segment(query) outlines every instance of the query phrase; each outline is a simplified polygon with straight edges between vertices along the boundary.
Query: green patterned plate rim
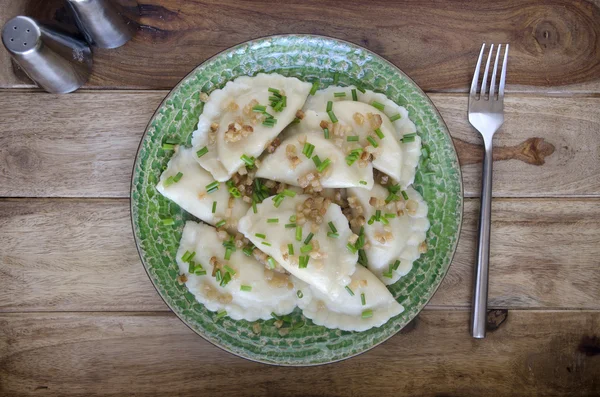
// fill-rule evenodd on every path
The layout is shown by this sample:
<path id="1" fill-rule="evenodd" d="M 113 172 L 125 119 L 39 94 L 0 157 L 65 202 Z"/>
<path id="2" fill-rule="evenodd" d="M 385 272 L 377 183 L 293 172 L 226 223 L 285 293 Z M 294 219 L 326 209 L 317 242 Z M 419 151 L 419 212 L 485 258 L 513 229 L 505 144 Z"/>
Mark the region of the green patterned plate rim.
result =
<path id="1" fill-rule="evenodd" d="M 150 120 L 140 144 L 134 166 L 131 187 L 131 218 L 137 249 L 149 277 L 160 295 L 175 314 L 187 325 L 206 340 L 227 351 L 250 360 L 271 364 L 303 366 L 330 363 L 354 356 L 375 347 L 398 332 L 420 312 L 436 291 L 448 270 L 457 245 L 462 219 L 463 201 L 461 172 L 456 152 L 446 126 L 437 110 L 422 90 L 393 64 L 365 48 L 338 39 L 313 35 L 280 35 L 251 40 L 221 52 L 203 63 L 186 76 L 166 97 Z M 254 75 L 260 72 L 274 72 L 312 82 L 319 79 L 322 87 L 332 84 L 338 78 L 341 85 L 359 84 L 368 89 L 383 93 L 396 103 L 406 107 L 424 143 L 429 146 L 429 159 L 420 161 L 414 185 L 428 203 L 431 226 L 427 236 L 428 250 L 414 265 L 412 271 L 389 288 L 397 300 L 405 307 L 405 311 L 382 326 L 361 333 L 327 329 L 313 324 L 297 308 L 292 314 L 292 321 L 297 327 L 282 336 L 271 320 L 254 322 L 235 321 L 227 317 L 219 319 L 195 300 L 185 286 L 177 284 L 178 269 L 175 256 L 185 221 L 194 218 L 160 195 L 154 187 L 169 159 L 169 153 L 162 150 L 162 140 L 173 138 L 189 143 L 203 106 L 198 94 L 223 87 L 226 82 L 243 75 Z M 173 226 L 164 226 L 160 219 L 167 216 L 176 220 Z"/>

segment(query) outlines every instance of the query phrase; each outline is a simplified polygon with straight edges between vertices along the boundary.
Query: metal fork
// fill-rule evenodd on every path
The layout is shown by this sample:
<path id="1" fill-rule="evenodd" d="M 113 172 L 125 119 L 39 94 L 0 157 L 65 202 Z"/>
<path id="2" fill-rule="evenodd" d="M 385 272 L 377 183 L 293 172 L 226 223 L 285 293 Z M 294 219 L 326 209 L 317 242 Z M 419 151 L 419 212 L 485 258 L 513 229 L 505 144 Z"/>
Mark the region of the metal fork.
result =
<path id="1" fill-rule="evenodd" d="M 490 238 L 492 185 L 492 143 L 494 134 L 504 122 L 504 112 L 503 105 L 509 44 L 506 45 L 498 89 L 496 89 L 496 79 L 502 44 L 498 45 L 491 79 L 488 83 L 488 74 L 494 47 L 493 43 L 490 48 L 480 89 L 479 84 L 480 69 L 485 49 L 485 42 L 481 49 L 470 89 L 468 115 L 469 122 L 480 132 L 484 142 L 485 151 L 483 165 L 480 215 L 477 265 L 475 273 L 471 325 L 471 333 L 474 338 L 484 338 L 486 331 Z"/>

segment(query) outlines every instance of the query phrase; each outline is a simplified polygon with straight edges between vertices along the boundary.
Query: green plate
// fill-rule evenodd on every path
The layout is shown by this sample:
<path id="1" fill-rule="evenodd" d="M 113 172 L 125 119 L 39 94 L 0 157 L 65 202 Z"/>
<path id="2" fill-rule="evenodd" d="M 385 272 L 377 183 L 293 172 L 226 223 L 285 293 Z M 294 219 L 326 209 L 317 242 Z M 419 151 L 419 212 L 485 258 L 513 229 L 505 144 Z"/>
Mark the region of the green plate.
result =
<path id="1" fill-rule="evenodd" d="M 376 54 L 354 44 L 326 37 L 307 35 L 283 35 L 254 40 L 233 47 L 209 59 L 184 78 L 168 95 L 150 120 L 137 154 L 133 172 L 131 191 L 131 214 L 136 243 L 142 261 L 151 280 L 166 303 L 183 322 L 208 341 L 232 353 L 251 360 L 278 365 L 311 365 L 328 363 L 354 356 L 370 349 L 394 335 L 416 316 L 436 291 L 448 269 L 456 248 L 462 219 L 462 180 L 456 152 L 443 120 L 429 99 L 415 83 L 396 67 Z M 428 203 L 431 226 L 426 239 L 430 249 L 415 263 L 411 272 L 389 288 L 406 310 L 382 326 L 361 333 L 327 329 L 304 318 L 298 308 L 292 315 L 294 323 L 304 325 L 281 337 L 272 320 L 259 322 L 262 330 L 258 335 L 253 332 L 253 323 L 228 318 L 216 319 L 216 314 L 205 309 L 176 279 L 178 272 L 175 256 L 185 221 L 193 218 L 157 192 L 155 186 L 171 154 L 162 150 L 161 145 L 166 138 L 177 138 L 189 142 L 203 108 L 198 94 L 223 87 L 227 81 L 243 75 L 254 75 L 260 72 L 274 72 L 311 82 L 319 79 L 322 87 L 333 83 L 334 78 L 339 78 L 340 84 L 356 84 L 381 93 L 407 109 L 430 153 L 429 159 L 420 163 L 414 185 Z M 161 217 L 175 218 L 174 226 L 162 226 Z"/>

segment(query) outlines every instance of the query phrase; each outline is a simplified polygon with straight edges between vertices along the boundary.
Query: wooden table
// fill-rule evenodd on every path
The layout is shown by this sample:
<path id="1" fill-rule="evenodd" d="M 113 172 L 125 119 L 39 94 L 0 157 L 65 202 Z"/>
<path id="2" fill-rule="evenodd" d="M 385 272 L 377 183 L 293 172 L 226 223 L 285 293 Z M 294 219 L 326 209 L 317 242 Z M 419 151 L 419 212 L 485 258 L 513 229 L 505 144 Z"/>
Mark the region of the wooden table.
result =
<path id="1" fill-rule="evenodd" d="M 219 0 L 141 0 L 140 31 L 132 41 L 117 50 L 94 49 L 94 72 L 86 87 L 71 95 L 49 95 L 35 88 L 11 62 L 6 52 L 0 51 L 0 347 L 0 396 L 51 395 L 141 394 L 359 396 L 368 395 L 599 395 L 600 387 L 600 1 L 547 0 L 477 1 L 333 1 L 324 5 L 318 0 L 280 2 Z M 465 188 L 465 219 L 456 256 L 444 283 L 425 310 L 398 335 L 368 353 L 336 364 L 309 368 L 280 368 L 246 361 L 218 349 L 194 334 L 169 311 L 148 280 L 135 249 L 130 223 L 128 194 L 133 158 L 147 122 L 169 89 L 195 66 L 222 49 L 248 39 L 281 32 L 325 34 L 360 44 L 386 57 L 414 78 L 429 94 L 447 122 L 460 156 Z M 466 120 L 467 88 L 482 41 L 511 43 L 505 125 L 496 137 L 490 291 L 489 334 L 485 340 L 473 340 L 468 333 L 468 324 L 482 154 L 481 139 Z M 22 12 L 40 19 L 69 19 L 59 1 L 0 0 L 0 22 Z"/>

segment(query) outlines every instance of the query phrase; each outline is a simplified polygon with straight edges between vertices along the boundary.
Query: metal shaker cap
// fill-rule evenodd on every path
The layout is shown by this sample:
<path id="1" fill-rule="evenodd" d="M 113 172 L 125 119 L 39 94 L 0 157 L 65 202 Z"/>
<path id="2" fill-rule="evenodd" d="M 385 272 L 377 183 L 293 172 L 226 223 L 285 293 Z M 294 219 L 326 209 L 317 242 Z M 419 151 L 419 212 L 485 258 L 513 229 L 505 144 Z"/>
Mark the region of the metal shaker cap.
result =
<path id="1" fill-rule="evenodd" d="M 2 40 L 4 45 L 16 62 L 34 82 L 47 91 L 53 93 L 65 93 L 74 91 L 85 83 L 89 77 L 91 71 L 92 59 L 91 51 L 88 45 L 84 42 L 64 33 L 45 27 L 39 24 L 31 18 L 23 16 L 18 16 L 5 23 L 2 32 Z"/>

